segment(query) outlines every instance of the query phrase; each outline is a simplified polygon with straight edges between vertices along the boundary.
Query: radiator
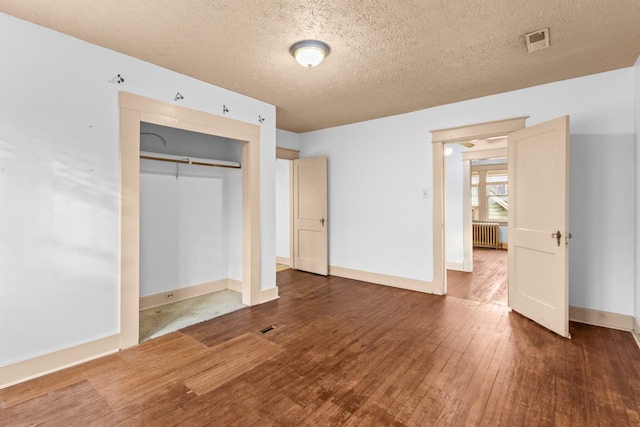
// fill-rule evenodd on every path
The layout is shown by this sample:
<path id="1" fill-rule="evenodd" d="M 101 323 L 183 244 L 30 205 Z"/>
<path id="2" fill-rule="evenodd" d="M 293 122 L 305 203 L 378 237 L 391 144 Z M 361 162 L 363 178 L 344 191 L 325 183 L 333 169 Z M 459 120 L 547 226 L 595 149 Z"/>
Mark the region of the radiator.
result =
<path id="1" fill-rule="evenodd" d="M 473 222 L 473 247 L 496 248 L 500 248 L 499 237 L 499 224 L 490 222 Z"/>

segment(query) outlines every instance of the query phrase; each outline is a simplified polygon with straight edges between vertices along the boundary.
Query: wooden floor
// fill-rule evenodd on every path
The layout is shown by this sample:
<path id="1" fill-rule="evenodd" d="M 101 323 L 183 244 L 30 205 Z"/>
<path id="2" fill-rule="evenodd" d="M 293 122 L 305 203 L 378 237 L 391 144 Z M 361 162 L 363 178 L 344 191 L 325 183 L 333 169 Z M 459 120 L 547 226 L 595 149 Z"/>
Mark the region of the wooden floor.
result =
<path id="1" fill-rule="evenodd" d="M 276 272 L 280 272 L 292 268 L 288 265 L 279 263 L 276 263 Z"/>
<path id="2" fill-rule="evenodd" d="M 453 296 L 485 303 L 495 304 L 503 306 L 508 306 L 508 254 L 507 250 L 479 248 L 473 248 L 473 273 L 450 270 L 447 271 L 447 294 Z"/>
<path id="3" fill-rule="evenodd" d="M 640 351 L 628 332 L 571 323 L 571 341 L 559 337 L 502 306 L 449 296 L 434 296 L 334 277 L 325 277 L 289 270 L 278 274 L 281 299 L 242 310 L 149 341 L 131 349 L 0 391 L 0 425 L 80 425 L 291 426 L 348 425 L 352 426 L 457 425 L 515 426 L 524 425 L 627 426 L 640 424 Z"/>

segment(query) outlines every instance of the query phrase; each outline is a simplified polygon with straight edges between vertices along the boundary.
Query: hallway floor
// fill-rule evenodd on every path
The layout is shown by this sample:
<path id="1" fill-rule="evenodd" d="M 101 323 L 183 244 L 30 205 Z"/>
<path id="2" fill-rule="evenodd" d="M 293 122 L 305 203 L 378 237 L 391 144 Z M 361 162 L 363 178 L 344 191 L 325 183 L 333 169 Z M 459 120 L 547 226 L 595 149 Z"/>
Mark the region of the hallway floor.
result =
<path id="1" fill-rule="evenodd" d="M 508 251 L 499 249 L 474 248 L 473 253 L 474 271 L 470 273 L 451 270 L 447 270 L 447 295 L 464 299 L 503 306 L 508 306 Z"/>

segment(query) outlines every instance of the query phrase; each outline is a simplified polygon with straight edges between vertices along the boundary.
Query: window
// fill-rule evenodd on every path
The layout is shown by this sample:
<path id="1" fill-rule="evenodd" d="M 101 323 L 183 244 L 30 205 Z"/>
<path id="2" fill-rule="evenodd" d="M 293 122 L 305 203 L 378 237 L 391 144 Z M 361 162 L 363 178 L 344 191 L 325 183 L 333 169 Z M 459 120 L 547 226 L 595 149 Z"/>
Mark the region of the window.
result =
<path id="1" fill-rule="evenodd" d="M 471 173 L 471 200 L 472 216 L 472 220 L 476 221 L 479 220 L 479 194 L 478 190 L 480 178 L 479 173 L 475 171 Z"/>
<path id="2" fill-rule="evenodd" d="M 471 179 L 471 196 L 472 218 L 476 221 L 487 221 L 508 222 L 508 178 L 504 163 L 494 164 L 472 164 Z"/>
<path id="3" fill-rule="evenodd" d="M 502 170 L 498 171 L 494 170 L 488 170 L 486 173 L 486 183 L 487 211 L 487 220 L 508 221 L 508 193 L 507 170 Z"/>
<path id="4" fill-rule="evenodd" d="M 477 172 L 473 172 L 471 176 L 471 203 L 472 207 L 478 207 L 478 191 L 479 179 L 479 175 Z"/>

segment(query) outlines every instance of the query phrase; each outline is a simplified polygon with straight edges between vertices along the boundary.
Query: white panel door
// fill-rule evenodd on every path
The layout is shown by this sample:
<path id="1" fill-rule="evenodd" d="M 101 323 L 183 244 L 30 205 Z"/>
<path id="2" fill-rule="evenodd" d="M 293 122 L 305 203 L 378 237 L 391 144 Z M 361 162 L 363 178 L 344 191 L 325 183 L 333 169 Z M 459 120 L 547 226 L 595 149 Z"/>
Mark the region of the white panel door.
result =
<path id="1" fill-rule="evenodd" d="M 508 140 L 509 214 L 509 305 L 512 309 L 564 337 L 569 337 L 568 304 L 568 209 L 568 165 L 569 117 L 565 116 L 554 120 L 523 129 L 510 134 Z"/>
<path id="2" fill-rule="evenodd" d="M 294 268 L 326 276 L 328 272 L 328 245 L 327 202 L 327 156 L 294 159 Z"/>

